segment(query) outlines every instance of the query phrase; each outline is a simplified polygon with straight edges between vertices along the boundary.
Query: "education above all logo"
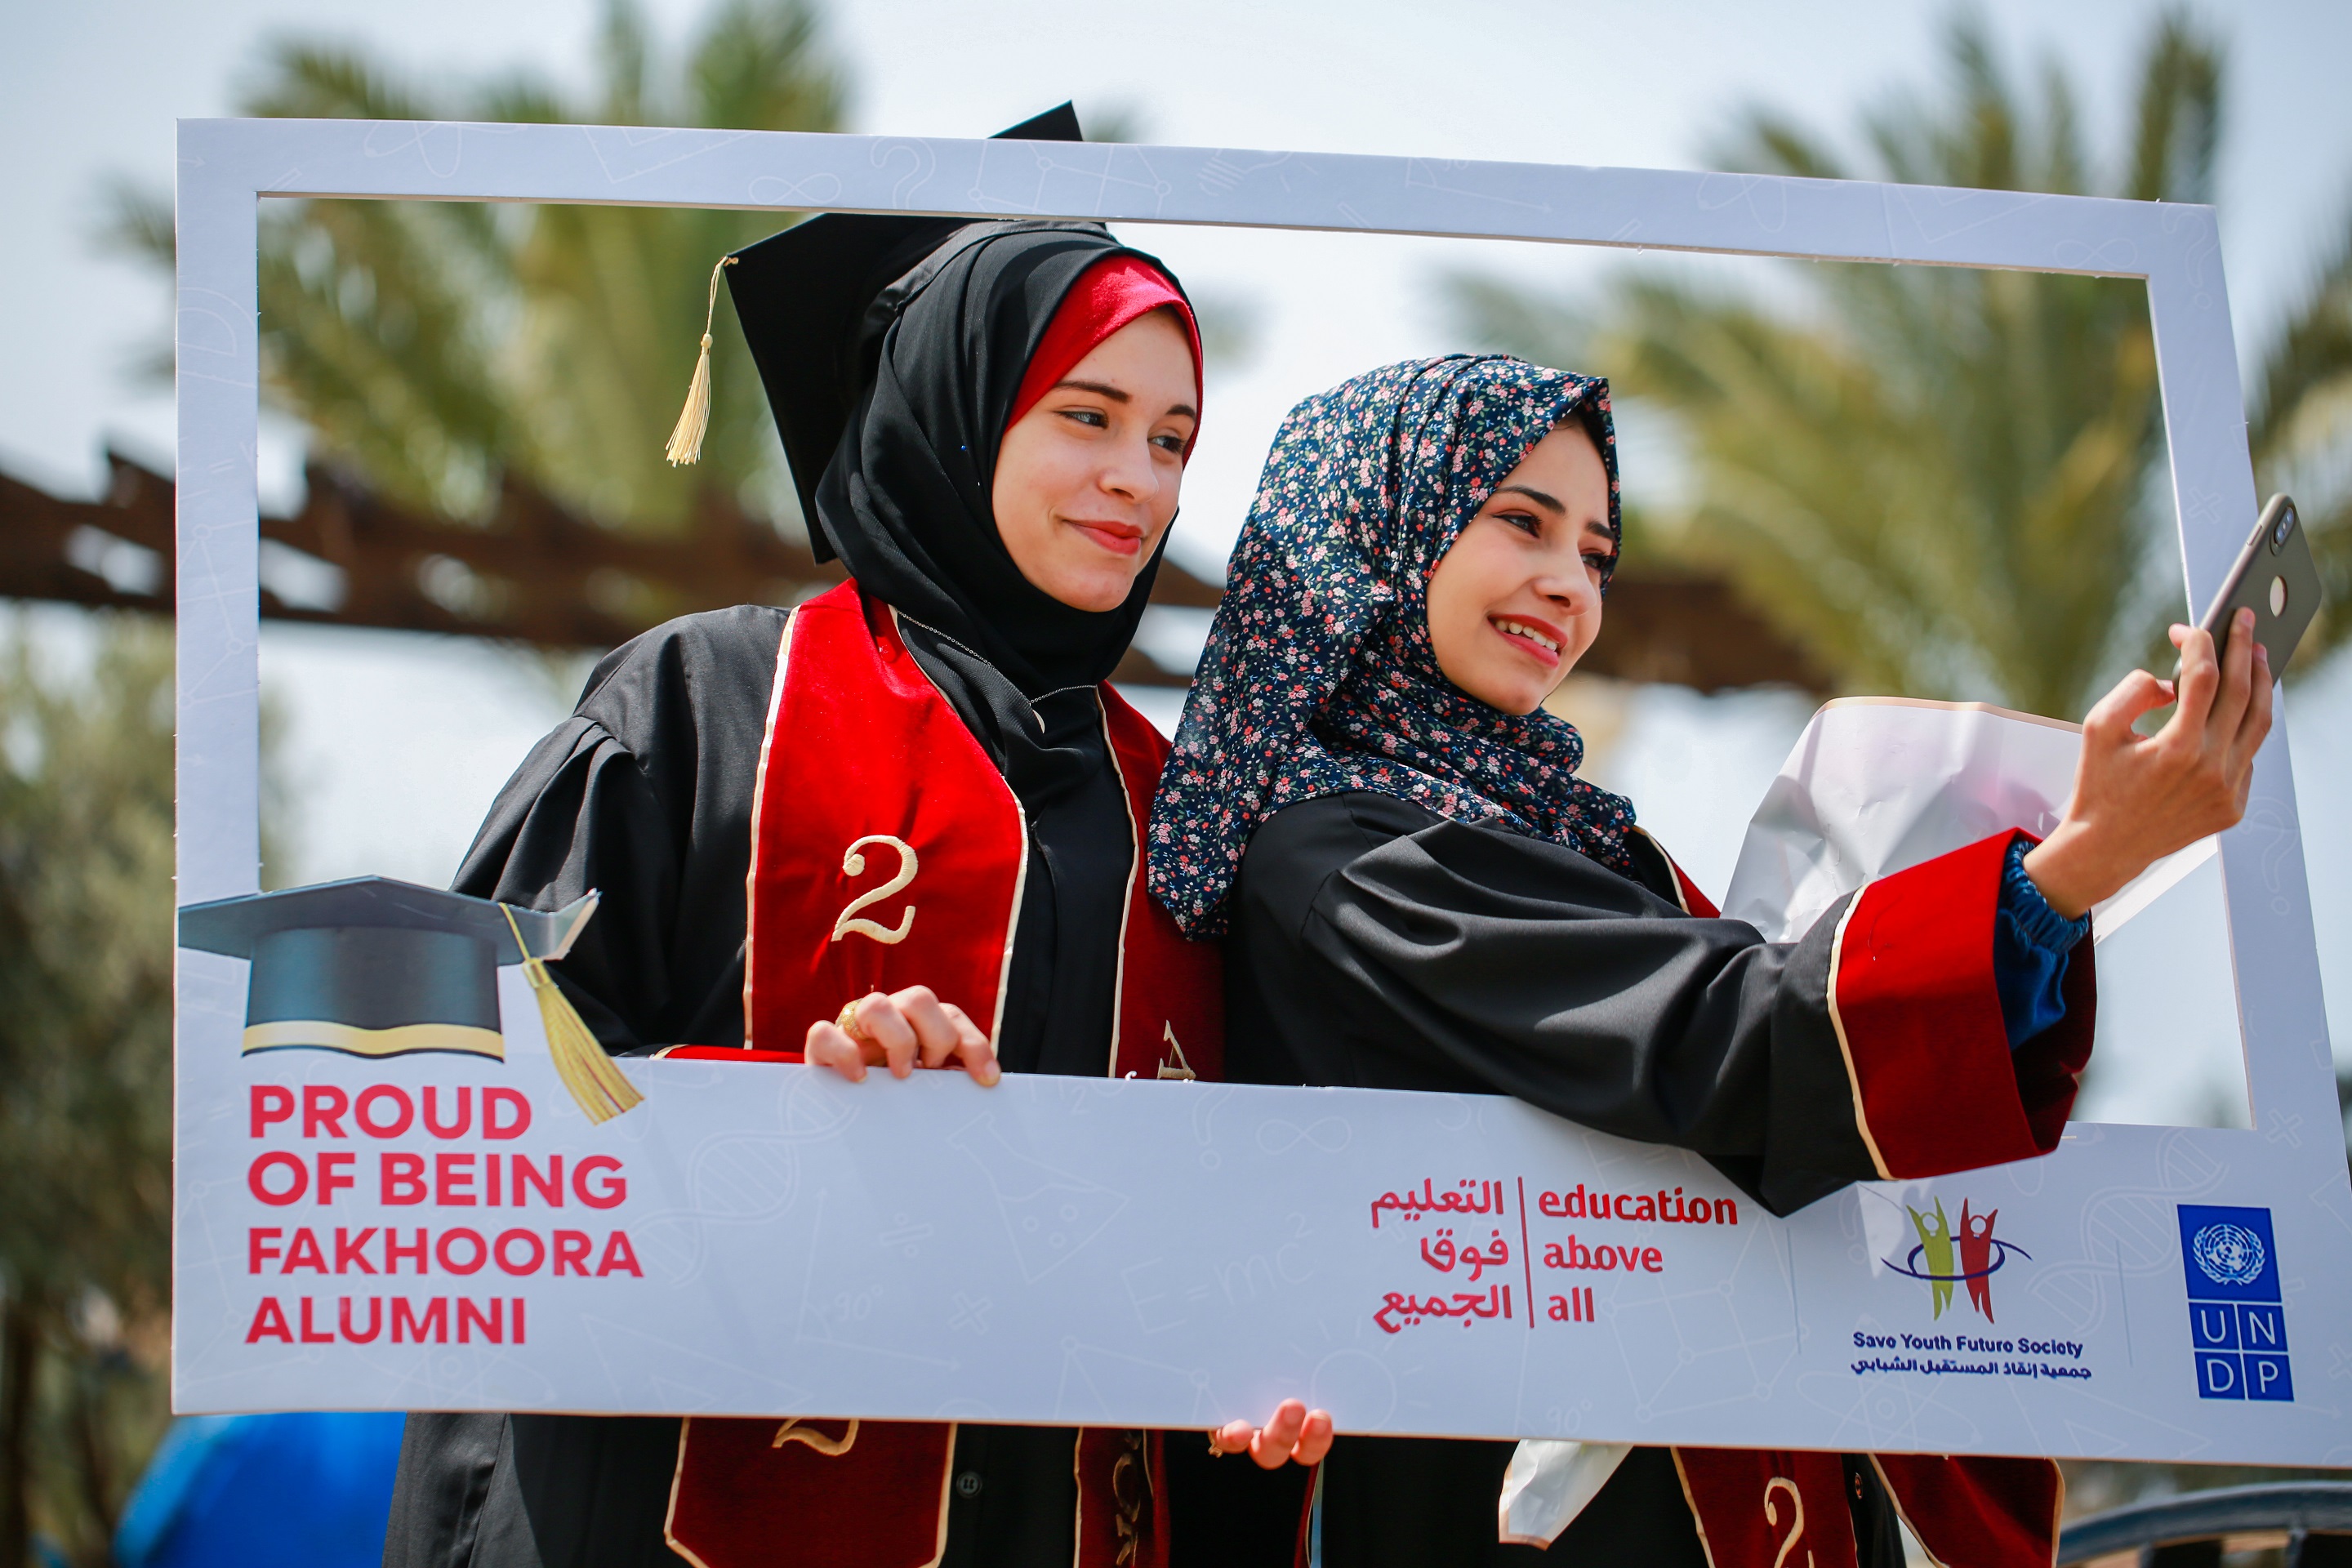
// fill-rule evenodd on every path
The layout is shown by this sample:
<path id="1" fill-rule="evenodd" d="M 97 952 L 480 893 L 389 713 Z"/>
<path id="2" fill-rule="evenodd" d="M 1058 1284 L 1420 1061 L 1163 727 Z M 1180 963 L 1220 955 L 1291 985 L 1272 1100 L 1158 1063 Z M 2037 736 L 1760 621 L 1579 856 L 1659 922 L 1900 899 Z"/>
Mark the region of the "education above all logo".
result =
<path id="1" fill-rule="evenodd" d="M 1927 1215 L 1905 1205 L 1920 1241 L 1901 1262 L 1890 1258 L 1883 1260 L 1896 1272 L 1929 1284 L 1935 1320 L 1952 1303 L 1954 1284 L 1966 1283 L 1970 1305 L 1988 1323 L 1995 1321 L 1990 1277 L 2004 1266 L 2011 1253 L 2031 1258 L 2025 1248 L 1993 1236 L 1999 1209 L 1973 1215 L 1969 1199 L 1962 1200 L 1958 1232 L 1956 1236 L 1939 1196 Z"/>
<path id="2" fill-rule="evenodd" d="M 2201 1398 L 2287 1402 L 2294 1399 L 2276 1247 L 2270 1209 L 2180 1205 L 2178 1213 L 2198 1389 Z"/>

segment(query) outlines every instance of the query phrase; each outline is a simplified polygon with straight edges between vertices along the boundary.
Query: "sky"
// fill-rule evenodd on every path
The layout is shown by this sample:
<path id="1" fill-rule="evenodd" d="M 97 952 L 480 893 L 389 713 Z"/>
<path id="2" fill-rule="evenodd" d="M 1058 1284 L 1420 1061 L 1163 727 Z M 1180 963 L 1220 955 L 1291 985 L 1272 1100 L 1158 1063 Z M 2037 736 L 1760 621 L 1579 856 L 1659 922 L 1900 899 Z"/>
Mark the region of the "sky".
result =
<path id="1" fill-rule="evenodd" d="M 979 135 L 1072 97 L 1083 115 L 1118 113 L 1143 141 L 1692 169 L 1748 105 L 1772 104 L 1842 138 L 1867 110 L 1937 87 L 1949 7 L 1890 0 L 1790 0 L 1771 7 L 1700 0 L 1608 6 L 1577 3 L 1200 0 L 1180 6 L 1002 0 L 838 0 L 825 10 L 825 35 L 850 79 L 852 129 L 903 134 Z M 0 59 L 0 468 L 62 491 L 92 492 L 108 442 L 167 467 L 173 427 L 167 391 L 135 382 L 131 367 L 163 333 L 168 298 L 155 279 L 97 245 L 110 182 L 169 185 L 175 118 L 231 114 L 268 39 L 292 36 L 366 45 L 424 84 L 522 68 L 577 88 L 590 80 L 598 6 L 584 0 L 208 0 L 204 6 L 120 0 L 44 6 L 9 0 L 9 47 Z M 445 882 L 499 783 L 568 704 L 563 671 L 468 641 L 276 627 L 265 636 L 264 683 L 290 720 L 285 757 L 302 805 L 292 828 L 302 880 L 373 871 Z M 1431 284 L 1448 270 L 1482 270 L 1565 290 L 1586 289 L 1623 258 L 1546 246 L 1139 227 L 1129 237 L 1165 256 L 1196 292 L 1246 303 L 1257 326 L 1255 353 L 1216 374 L 1175 550 L 1196 570 L 1218 572 L 1275 425 L 1294 400 L 1385 360 L 1460 346 Z M 2280 3 L 2190 7 L 2228 42 L 2229 71 L 2221 193 L 2224 262 L 2242 357 L 2256 351 L 2352 216 L 2352 96 L 2340 91 L 2341 62 L 2352 58 L 2352 5 Z M 1643 693 L 1602 767 L 1716 889 L 1727 879 L 1742 824 L 1805 715 L 1802 705 L 1768 697 L 1714 700 L 1663 689 Z M 2021 82 L 2054 58 L 2083 90 L 2082 122 L 2110 166 L 2123 146 L 2132 80 L 2160 8 L 2143 0 L 1998 1 L 1982 11 Z M 2352 1044 L 2352 801 L 2302 793 L 2340 1053 Z M 2296 700 L 2298 775 L 2339 778 L 2352 755 L 2328 739 L 2352 730 L 2352 676 L 2336 669 L 2307 684 Z M 1671 445 L 1633 415 L 1623 429 L 1628 495 L 1655 499 L 1672 488 Z M 271 423 L 261 448 L 265 502 L 289 503 L 299 492 L 299 433 Z M 2197 1085 L 2161 1089 L 2169 1105 L 2228 1086 L 2231 1048 L 2188 1050 Z M 647 0 L 656 34 L 674 46 L 705 15 L 701 0 Z M 2226 1026 L 2226 958 L 2214 954 L 2191 1015 L 2209 1016 L 2217 973 Z M 1708 262 L 1736 279 L 1768 279 L 1772 263 Z M 14 618 L 68 644 L 57 617 Z"/>

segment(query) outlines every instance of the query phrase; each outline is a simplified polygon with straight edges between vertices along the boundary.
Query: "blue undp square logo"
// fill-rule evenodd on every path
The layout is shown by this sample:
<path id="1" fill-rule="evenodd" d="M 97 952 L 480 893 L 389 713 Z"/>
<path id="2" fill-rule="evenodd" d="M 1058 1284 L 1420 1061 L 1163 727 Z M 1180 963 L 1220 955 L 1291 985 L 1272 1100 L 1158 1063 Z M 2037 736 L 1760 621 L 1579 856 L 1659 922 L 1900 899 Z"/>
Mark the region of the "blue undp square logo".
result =
<path id="1" fill-rule="evenodd" d="M 2191 1342 L 2200 1396 L 2210 1399 L 2290 1402 L 2294 1398 L 2275 1243 L 2269 1209 L 2184 1205 L 2178 1206 Z"/>
<path id="2" fill-rule="evenodd" d="M 2233 1304 L 2223 1302 L 2203 1302 L 2192 1300 L 2189 1304 L 2193 1346 L 2200 1351 L 2238 1351 L 2241 1347 L 2238 1333 L 2236 1310 Z"/>
<path id="3" fill-rule="evenodd" d="M 2287 1402 L 2294 1398 L 2290 1363 L 2285 1353 L 2242 1354 L 2200 1350 L 2194 1354 L 2200 1398 Z"/>
<path id="4" fill-rule="evenodd" d="M 2264 1208 L 2230 1207 L 2181 1205 L 2177 1206 L 2189 1300 L 2250 1300 L 2278 1301 L 2282 1299 L 2270 1211 Z"/>

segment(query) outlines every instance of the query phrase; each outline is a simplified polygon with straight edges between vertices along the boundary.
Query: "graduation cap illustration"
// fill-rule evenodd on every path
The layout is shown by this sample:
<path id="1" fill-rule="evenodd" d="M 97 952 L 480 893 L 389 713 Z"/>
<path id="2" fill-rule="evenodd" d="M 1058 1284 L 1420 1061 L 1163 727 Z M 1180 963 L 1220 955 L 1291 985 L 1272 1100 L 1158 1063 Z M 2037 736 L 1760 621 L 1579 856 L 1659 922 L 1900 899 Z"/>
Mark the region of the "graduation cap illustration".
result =
<path id="1" fill-rule="evenodd" d="M 537 998 L 558 1074 L 592 1121 L 603 1121 L 638 1104 L 643 1096 L 619 1073 L 544 966 L 567 953 L 598 904 L 593 891 L 556 912 L 536 911 L 375 876 L 190 905 L 179 911 L 179 945 L 250 961 L 243 1053 L 310 1047 L 379 1058 L 426 1052 L 459 1053 L 504 1060 L 496 969 L 520 963 Z"/>
<path id="2" fill-rule="evenodd" d="M 721 258 L 711 273 L 710 310 L 722 275 L 775 417 L 816 556 L 830 560 L 834 552 L 815 524 L 815 489 L 845 426 L 868 363 L 896 312 L 937 268 L 925 268 L 919 280 L 908 276 L 967 229 L 976 238 L 1011 227 L 1083 229 L 1099 233 L 1102 226 L 1055 220 L 988 220 L 890 215 L 828 214 L 811 218 Z M 702 353 L 667 453 L 673 465 L 697 461 L 709 419 L 710 314 L 708 310 Z M 1067 102 L 990 139 L 1078 142 L 1084 139 L 1074 108 Z"/>

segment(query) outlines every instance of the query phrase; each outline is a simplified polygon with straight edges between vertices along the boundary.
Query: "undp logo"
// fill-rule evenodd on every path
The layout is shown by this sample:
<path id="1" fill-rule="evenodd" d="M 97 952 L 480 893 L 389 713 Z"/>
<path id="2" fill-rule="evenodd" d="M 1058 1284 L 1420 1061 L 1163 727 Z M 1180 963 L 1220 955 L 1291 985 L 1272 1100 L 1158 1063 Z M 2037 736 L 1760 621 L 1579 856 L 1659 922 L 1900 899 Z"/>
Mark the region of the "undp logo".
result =
<path id="1" fill-rule="evenodd" d="M 2263 1272 L 2268 1257 L 2260 1237 L 2235 1223 L 2218 1222 L 2200 1227 L 2190 1239 L 2191 1257 L 2211 1282 L 2223 1285 L 2245 1285 L 2253 1282 Z"/>
<path id="2" fill-rule="evenodd" d="M 2294 1395 L 2271 1212 L 2267 1209 L 2181 1205 L 2178 1208 L 2194 1358 L 2200 1398 L 2292 1402 Z"/>

